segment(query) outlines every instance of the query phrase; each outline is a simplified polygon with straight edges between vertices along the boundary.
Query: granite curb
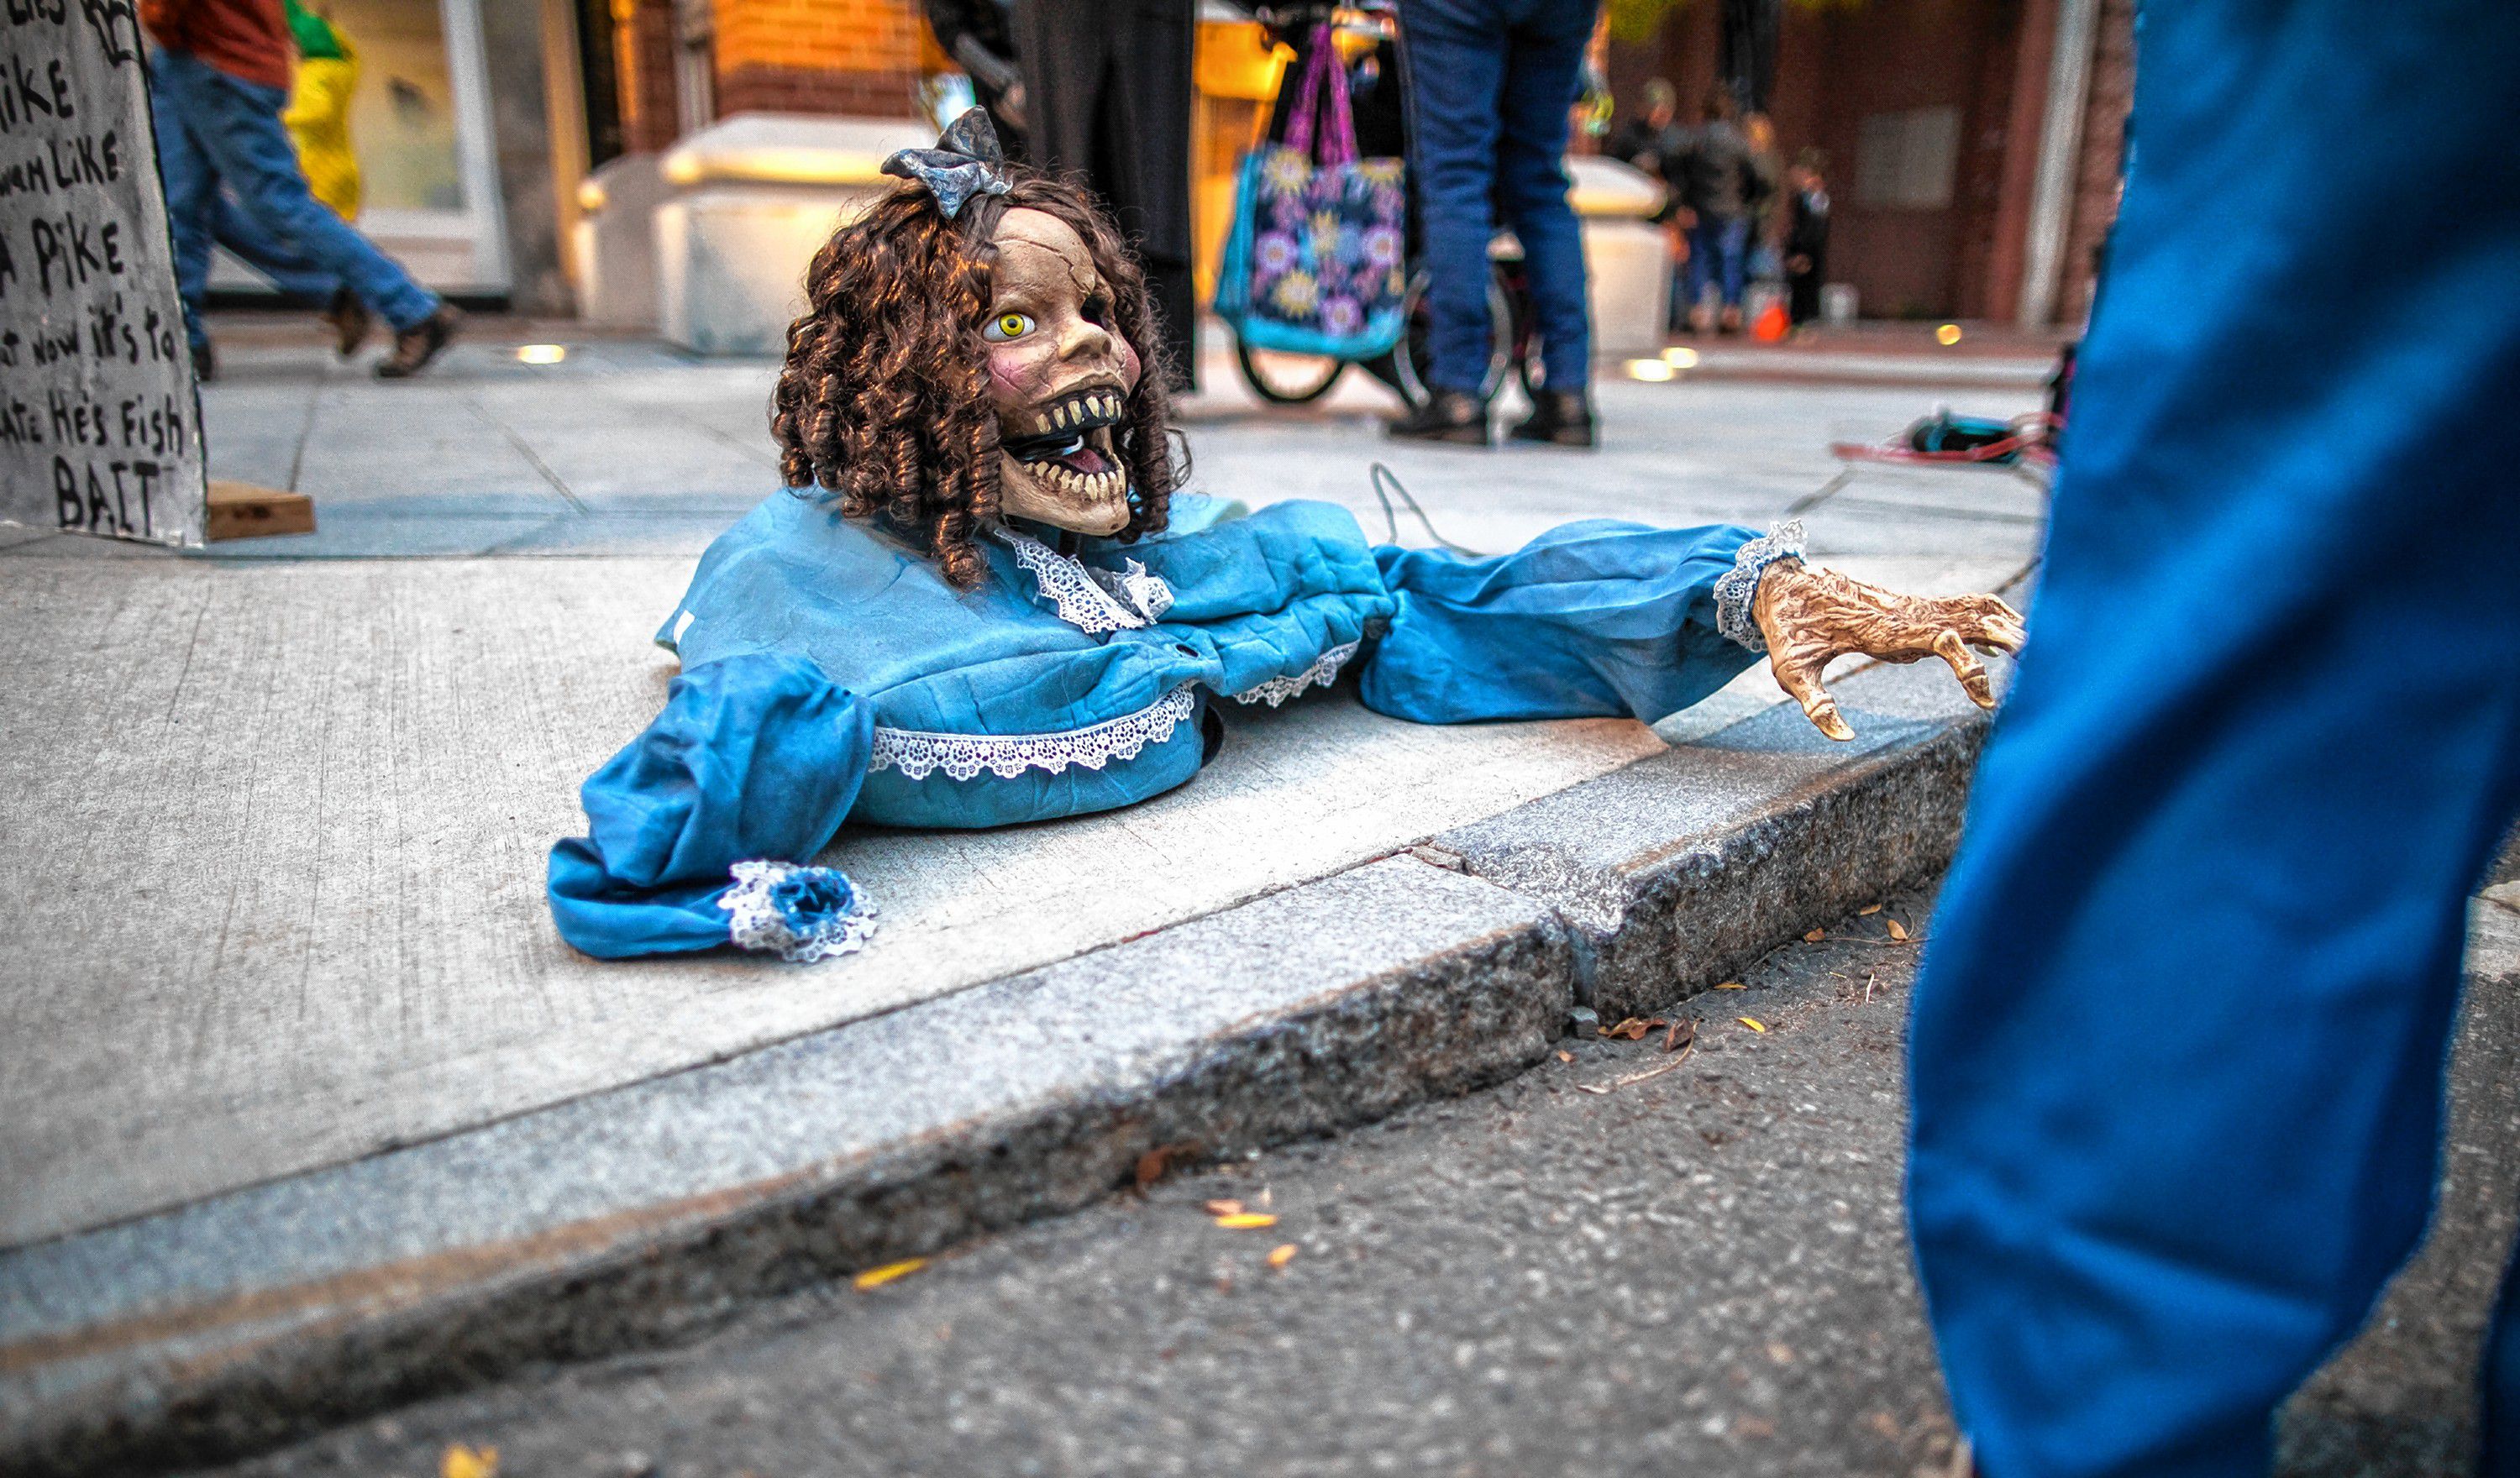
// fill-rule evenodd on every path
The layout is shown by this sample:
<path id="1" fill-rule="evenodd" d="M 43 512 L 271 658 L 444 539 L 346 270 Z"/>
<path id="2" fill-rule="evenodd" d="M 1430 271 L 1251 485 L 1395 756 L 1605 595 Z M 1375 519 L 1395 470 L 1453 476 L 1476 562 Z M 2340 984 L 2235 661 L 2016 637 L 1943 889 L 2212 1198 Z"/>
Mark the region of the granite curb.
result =
<path id="1" fill-rule="evenodd" d="M 1484 1087 L 1537 1063 L 1579 1003 L 1613 1020 L 1709 986 L 1804 930 L 1939 869 L 1953 847 L 1984 721 L 1938 667 L 1868 669 L 1833 685 L 1860 741 L 1831 746 L 1781 705 L 1677 750 L 1431 839 L 1422 847 L 1067 961 L 888 1014 L 382 1155 L 231 1193 L 169 1213 L 0 1255 L 0 1470 L 37 1474 L 158 1471 L 259 1451 L 351 1416 L 484 1381 L 532 1362 L 587 1358 L 696 1337 L 742 1304 L 1084 1204 L 1128 1182 L 1149 1149 L 1219 1158 L 1368 1121 L 1422 1098 Z"/>
<path id="2" fill-rule="evenodd" d="M 1547 904 L 1568 924 L 1577 950 L 1579 998 L 1606 1022 L 1644 1012 L 1721 982 L 1804 931 L 1939 873 L 1957 845 L 1968 781 L 1987 729 L 1982 717 L 1963 703 L 1940 663 L 1868 669 L 1833 686 L 1859 736 L 1844 745 L 1822 738 L 1794 706 L 1782 703 L 1698 741 L 1442 834 L 1434 844 L 1462 858 L 1466 872 Z M 1999 683 L 2010 669 L 1995 660 Z"/>

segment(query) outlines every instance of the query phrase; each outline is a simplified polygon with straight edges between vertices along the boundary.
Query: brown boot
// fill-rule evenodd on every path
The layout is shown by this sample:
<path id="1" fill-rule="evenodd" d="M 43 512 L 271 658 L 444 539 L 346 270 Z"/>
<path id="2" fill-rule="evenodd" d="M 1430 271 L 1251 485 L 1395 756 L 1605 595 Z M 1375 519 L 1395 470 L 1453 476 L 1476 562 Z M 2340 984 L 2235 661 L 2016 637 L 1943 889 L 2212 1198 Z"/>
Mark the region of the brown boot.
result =
<path id="1" fill-rule="evenodd" d="M 365 342 L 374 328 L 373 314 L 345 286 L 337 291 L 319 317 L 334 331 L 338 356 L 344 359 L 351 357 Z"/>
<path id="2" fill-rule="evenodd" d="M 450 304 L 441 303 L 428 318 L 410 328 L 397 333 L 392 353 L 376 365 L 375 374 L 379 379 L 400 379 L 415 376 L 429 364 L 455 336 L 462 325 L 462 314 Z"/>

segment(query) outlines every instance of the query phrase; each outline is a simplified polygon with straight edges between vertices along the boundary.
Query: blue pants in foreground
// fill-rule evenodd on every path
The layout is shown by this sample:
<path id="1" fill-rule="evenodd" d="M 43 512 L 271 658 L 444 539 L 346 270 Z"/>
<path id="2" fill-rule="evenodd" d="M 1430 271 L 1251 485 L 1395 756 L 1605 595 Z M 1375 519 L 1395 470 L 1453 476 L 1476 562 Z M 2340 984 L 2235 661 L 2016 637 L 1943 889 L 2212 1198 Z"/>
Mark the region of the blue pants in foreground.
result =
<path id="1" fill-rule="evenodd" d="M 1402 0 L 1401 22 L 1407 43 L 1424 255 L 1429 273 L 1429 381 L 1438 388 L 1477 392 L 1490 361 L 1489 249 L 1500 208 L 1521 244 L 1549 387 L 1577 390 L 1589 383 L 1591 367 L 1585 262 L 1562 163 L 1578 73 L 1599 0 Z"/>
<path id="2" fill-rule="evenodd" d="M 271 260 L 292 264 L 288 291 L 312 291 L 319 277 L 341 283 L 399 333 L 424 321 L 436 309 L 439 299 L 312 195 L 281 119 L 286 94 L 234 76 L 183 53 L 158 49 L 151 57 L 152 105 L 175 258 L 177 283 L 193 343 L 206 341 L 201 320 L 223 184 L 232 193 L 239 222 L 231 222 L 231 235 L 268 243 Z"/>
<path id="3" fill-rule="evenodd" d="M 2423 1231 L 2438 1165 L 2446 1046 L 2457 1004 L 2464 908 L 2520 798 L 2520 482 L 2504 428 L 2520 394 L 2520 9 L 2500 0 L 2432 0 L 2380 12 L 2350 0 L 2204 0 L 2148 8 L 2141 22 L 2132 167 L 2098 315 L 2087 341 L 2044 575 L 2017 688 L 1987 752 L 1913 1008 L 1910 1208 L 1922 1277 L 1958 1417 L 1991 1478 L 2265 1474 L 2273 1408 L 2358 1326 Z M 2496 1336 L 2488 1472 L 2520 1474 L 2520 1336 L 2507 1296 Z"/>

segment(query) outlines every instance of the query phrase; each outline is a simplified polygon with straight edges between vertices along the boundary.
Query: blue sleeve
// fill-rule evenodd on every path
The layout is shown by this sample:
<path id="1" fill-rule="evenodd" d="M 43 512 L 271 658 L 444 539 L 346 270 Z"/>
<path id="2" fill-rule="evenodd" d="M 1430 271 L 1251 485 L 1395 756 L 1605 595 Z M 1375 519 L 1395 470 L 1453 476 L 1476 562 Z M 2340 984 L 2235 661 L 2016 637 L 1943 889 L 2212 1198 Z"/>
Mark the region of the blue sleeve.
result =
<path id="1" fill-rule="evenodd" d="M 1758 653 L 1719 628 L 1717 590 L 1754 531 L 1732 525 L 1671 530 L 1611 520 L 1586 520 L 1554 528 L 1510 555 L 1470 560 L 1440 552 L 1378 547 L 1374 554 L 1398 608 L 1363 676 L 1362 699 L 1377 712 L 1424 723 L 1605 716 L 1658 720 L 1705 698 L 1751 663 Z M 1756 571 L 1732 587 L 1756 589 Z"/>
<path id="2" fill-rule="evenodd" d="M 730 657 L 692 667 L 673 681 L 664 709 L 646 731 L 593 775 L 580 790 L 589 832 L 556 843 L 549 860 L 548 886 L 556 925 L 569 945 L 600 958 L 693 951 L 738 942 L 806 960 L 852 947 L 866 911 L 839 873 L 802 866 L 832 840 L 857 796 L 869 760 L 873 719 L 867 704 L 829 682 L 813 663 L 793 656 L 755 654 Z"/>

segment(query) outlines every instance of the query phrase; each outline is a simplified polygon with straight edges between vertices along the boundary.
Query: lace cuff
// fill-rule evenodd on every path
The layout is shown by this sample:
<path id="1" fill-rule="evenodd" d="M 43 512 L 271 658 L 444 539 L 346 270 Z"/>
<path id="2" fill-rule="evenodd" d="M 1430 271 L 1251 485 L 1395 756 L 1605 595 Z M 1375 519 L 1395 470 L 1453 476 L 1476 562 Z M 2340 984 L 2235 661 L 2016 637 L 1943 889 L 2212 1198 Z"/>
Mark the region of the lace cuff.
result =
<path id="1" fill-rule="evenodd" d="M 735 863 L 731 871 L 736 883 L 717 903 L 730 914 L 730 942 L 747 951 L 778 954 L 790 963 L 805 963 L 862 949 L 875 929 L 875 907 L 840 870 L 772 861 Z"/>
<path id="2" fill-rule="evenodd" d="M 1326 688 L 1332 686 L 1345 663 L 1360 649 L 1361 642 L 1351 642 L 1325 649 L 1314 662 L 1301 672 L 1267 680 L 1243 692 L 1232 694 L 1235 701 L 1243 704 L 1266 703 L 1274 709 L 1314 686 Z"/>
<path id="3" fill-rule="evenodd" d="M 1767 566 L 1780 560 L 1803 558 L 1805 533 L 1800 519 L 1785 519 L 1774 524 L 1768 534 L 1745 543 L 1737 552 L 1734 566 L 1717 580 L 1714 591 L 1718 628 L 1721 634 L 1754 652 L 1767 652 L 1767 644 L 1755 618 L 1754 604 L 1760 578 Z"/>

